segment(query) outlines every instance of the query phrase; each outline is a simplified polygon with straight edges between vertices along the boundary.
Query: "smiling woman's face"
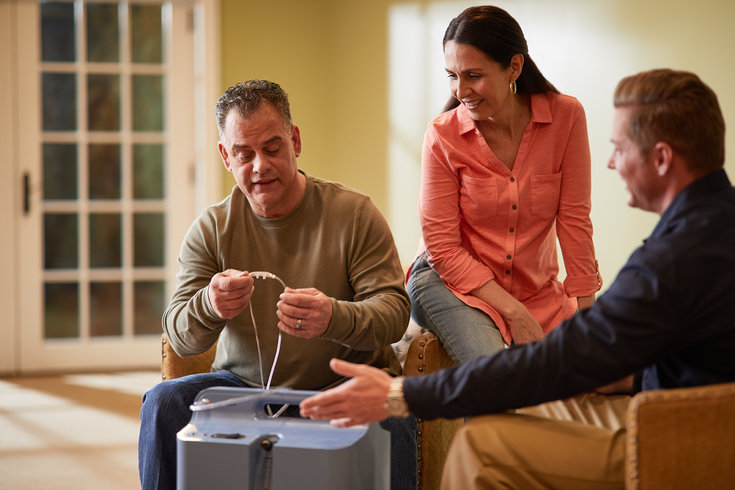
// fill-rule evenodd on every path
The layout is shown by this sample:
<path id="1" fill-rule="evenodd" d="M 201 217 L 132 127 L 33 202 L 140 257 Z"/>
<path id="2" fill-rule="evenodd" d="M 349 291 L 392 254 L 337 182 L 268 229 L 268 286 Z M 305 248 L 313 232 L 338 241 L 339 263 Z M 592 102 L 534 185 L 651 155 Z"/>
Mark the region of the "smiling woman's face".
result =
<path id="1" fill-rule="evenodd" d="M 492 119 L 503 107 L 510 103 L 512 95 L 509 88 L 510 82 L 514 79 L 511 66 L 505 69 L 498 63 L 489 58 L 480 50 L 471 45 L 448 40 L 444 47 L 445 67 L 449 79 L 450 93 L 468 109 L 473 119 L 478 120 Z"/>

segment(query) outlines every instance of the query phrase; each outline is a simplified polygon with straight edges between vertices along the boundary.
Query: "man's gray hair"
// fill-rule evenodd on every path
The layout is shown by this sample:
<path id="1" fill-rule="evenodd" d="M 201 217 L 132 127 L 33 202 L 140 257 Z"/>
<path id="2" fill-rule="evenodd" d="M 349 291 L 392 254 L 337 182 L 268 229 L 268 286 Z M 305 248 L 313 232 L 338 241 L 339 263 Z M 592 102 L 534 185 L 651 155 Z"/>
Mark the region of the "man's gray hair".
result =
<path id="1" fill-rule="evenodd" d="M 257 111 L 264 101 L 271 104 L 280 114 L 286 127 L 290 132 L 292 125 L 289 102 L 286 92 L 276 83 L 265 80 L 251 80 L 229 87 L 219 99 L 216 108 L 216 117 L 220 140 L 223 137 L 226 117 L 232 109 L 236 109 L 243 118 L 248 118 Z"/>

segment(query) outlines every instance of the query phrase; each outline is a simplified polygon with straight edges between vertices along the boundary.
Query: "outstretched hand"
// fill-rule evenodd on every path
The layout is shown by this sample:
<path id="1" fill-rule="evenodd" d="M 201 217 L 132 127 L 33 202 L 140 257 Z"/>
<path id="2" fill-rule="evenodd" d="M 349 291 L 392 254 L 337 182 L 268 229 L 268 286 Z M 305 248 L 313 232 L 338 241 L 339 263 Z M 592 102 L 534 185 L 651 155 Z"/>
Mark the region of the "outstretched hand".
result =
<path id="1" fill-rule="evenodd" d="M 312 396 L 302 401 L 300 405 L 301 416 L 317 420 L 330 420 L 331 425 L 338 427 L 347 427 L 360 424 L 380 421 L 390 416 L 384 406 L 392 378 L 384 371 L 368 365 L 356 364 L 333 358 L 330 362 L 331 369 L 337 374 L 353 378 L 339 386 Z"/>

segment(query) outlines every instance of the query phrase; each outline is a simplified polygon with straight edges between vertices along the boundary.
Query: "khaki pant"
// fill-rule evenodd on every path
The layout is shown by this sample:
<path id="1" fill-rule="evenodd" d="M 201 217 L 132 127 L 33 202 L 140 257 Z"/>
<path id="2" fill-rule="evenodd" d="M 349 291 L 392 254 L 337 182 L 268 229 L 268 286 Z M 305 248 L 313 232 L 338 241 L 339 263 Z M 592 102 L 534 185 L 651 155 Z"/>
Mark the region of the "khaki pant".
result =
<path id="1" fill-rule="evenodd" d="M 624 485 L 625 412 L 630 397 L 586 394 L 573 398 L 518 410 L 514 413 L 506 413 L 476 417 L 467 421 L 454 436 L 447 458 L 442 477 L 441 489 L 450 490 L 510 488 L 508 489 L 622 489 Z"/>

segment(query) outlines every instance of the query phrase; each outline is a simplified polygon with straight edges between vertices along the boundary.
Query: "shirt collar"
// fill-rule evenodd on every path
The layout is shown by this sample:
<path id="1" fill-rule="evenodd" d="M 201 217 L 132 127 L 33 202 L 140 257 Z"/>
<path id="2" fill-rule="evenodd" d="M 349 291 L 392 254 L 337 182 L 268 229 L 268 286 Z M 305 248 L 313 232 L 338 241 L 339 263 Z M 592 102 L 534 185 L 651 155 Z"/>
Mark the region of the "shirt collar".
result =
<path id="1" fill-rule="evenodd" d="M 650 238 L 655 238 L 666 234 L 682 211 L 685 210 L 701 197 L 708 196 L 732 187 L 728 177 L 724 169 L 720 169 L 704 176 L 694 181 L 677 194 L 665 211 L 651 234 Z"/>
<path id="2" fill-rule="evenodd" d="M 531 123 L 552 123 L 552 116 L 549 98 L 543 93 L 531 94 Z M 463 134 L 476 130 L 475 120 L 471 116 L 468 109 L 464 105 L 460 104 L 455 110 L 458 123 L 459 134 Z"/>

